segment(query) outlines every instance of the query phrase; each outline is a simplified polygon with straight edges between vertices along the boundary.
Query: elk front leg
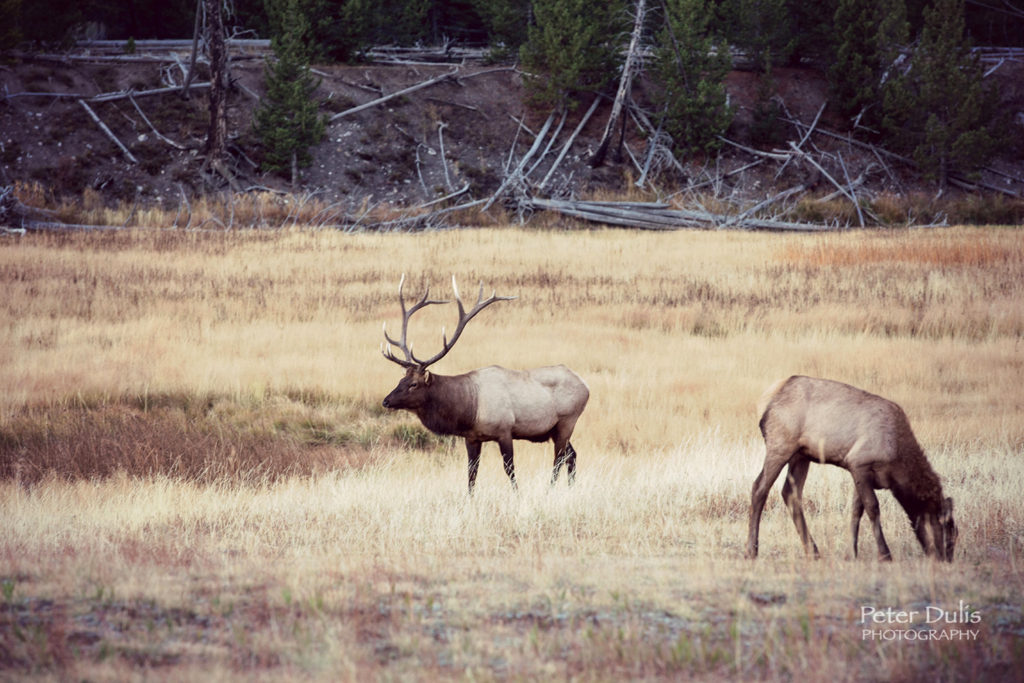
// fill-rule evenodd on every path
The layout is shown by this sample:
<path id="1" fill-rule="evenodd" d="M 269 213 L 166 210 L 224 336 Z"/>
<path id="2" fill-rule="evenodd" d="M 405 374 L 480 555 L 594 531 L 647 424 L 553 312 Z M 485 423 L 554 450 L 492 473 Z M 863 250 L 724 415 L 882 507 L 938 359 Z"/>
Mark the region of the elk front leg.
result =
<path id="1" fill-rule="evenodd" d="M 517 483 L 514 470 L 513 449 L 513 441 L 511 437 L 499 439 L 498 444 L 502 455 L 504 470 L 512 485 L 513 489 L 517 489 Z"/>
<path id="2" fill-rule="evenodd" d="M 468 458 L 468 490 L 469 494 L 473 493 L 477 476 L 480 461 L 481 443 L 478 441 L 473 441 L 466 439 L 466 446 Z"/>
<path id="3" fill-rule="evenodd" d="M 748 544 L 746 554 L 747 559 L 755 559 L 758 554 L 758 548 L 759 526 L 763 510 L 769 491 L 786 463 L 787 458 L 774 458 L 770 454 L 766 457 L 764 467 L 753 484 L 751 495 L 751 508 L 748 532 Z"/>
<path id="4" fill-rule="evenodd" d="M 855 487 L 852 501 L 851 522 L 852 541 L 853 555 L 855 559 L 858 555 L 859 531 L 860 522 L 864 511 L 864 507 L 859 494 Z"/>
<path id="5" fill-rule="evenodd" d="M 869 477 L 859 473 L 854 473 L 855 484 L 861 503 L 871 523 L 878 548 L 880 560 L 885 561 L 892 561 L 890 550 L 885 540 L 880 520 L 880 512 L 878 500 Z"/>
<path id="6" fill-rule="evenodd" d="M 793 521 L 805 550 L 806 554 L 818 559 L 819 555 L 817 547 L 808 530 L 802 508 L 802 490 L 808 471 L 810 463 L 805 457 L 790 463 L 782 491 L 782 496 L 785 503 L 790 510 Z"/>

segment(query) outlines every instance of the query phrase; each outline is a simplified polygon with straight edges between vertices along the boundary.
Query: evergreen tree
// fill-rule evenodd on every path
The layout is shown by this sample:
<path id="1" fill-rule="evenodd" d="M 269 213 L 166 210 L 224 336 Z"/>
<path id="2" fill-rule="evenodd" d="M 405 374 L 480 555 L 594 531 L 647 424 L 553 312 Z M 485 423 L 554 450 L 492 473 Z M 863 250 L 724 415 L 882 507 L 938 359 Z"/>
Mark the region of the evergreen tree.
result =
<path id="1" fill-rule="evenodd" d="M 428 41 L 433 44 L 442 44 L 446 41 L 474 44 L 478 45 L 487 40 L 487 29 L 481 13 L 479 0 L 431 0 L 426 18 L 429 25 Z M 492 3 L 498 8 L 505 4 L 502 0 L 497 0 Z"/>
<path id="2" fill-rule="evenodd" d="M 431 8 L 431 0 L 376 0 L 372 2 L 371 33 L 371 44 L 387 44 L 410 45 L 427 38 L 432 30 L 427 16 Z"/>
<path id="3" fill-rule="evenodd" d="M 494 45 L 501 45 L 509 49 L 516 50 L 527 40 L 531 0 L 473 0 L 473 4 L 477 12 L 482 18 L 486 27 L 490 43 Z"/>
<path id="4" fill-rule="evenodd" d="M 666 13 L 655 52 L 655 73 L 661 87 L 657 95 L 663 108 L 663 127 L 672 138 L 677 150 L 684 152 L 708 151 L 720 145 L 717 136 L 725 131 L 731 122 L 732 114 L 728 106 L 724 80 L 731 64 L 727 46 L 723 43 L 717 43 L 709 30 L 714 5 L 709 0 L 665 0 L 664 7 Z"/>
<path id="5" fill-rule="evenodd" d="M 305 17 L 299 12 L 297 0 L 282 0 L 286 3 L 283 15 L 282 34 L 271 42 L 277 60 L 267 66 L 265 71 L 267 94 L 255 114 L 254 129 L 264 147 L 263 168 L 272 171 L 290 171 L 292 184 L 297 184 L 299 167 L 308 165 L 312 160 L 308 149 L 322 140 L 325 132 L 325 118 L 318 113 L 318 105 L 313 95 L 320 82 L 309 72 L 308 61 L 309 51 L 305 43 L 308 27 Z"/>
<path id="6" fill-rule="evenodd" d="M 819 0 L 815 3 L 804 0 L 787 0 L 786 5 L 791 34 L 794 40 L 793 51 L 790 56 L 790 61 L 798 61 L 803 58 L 818 60 L 827 60 L 832 58 L 829 47 L 832 41 L 832 23 L 838 0 Z"/>
<path id="7" fill-rule="evenodd" d="M 0 54 L 16 47 L 20 43 L 22 36 L 20 24 L 21 0 L 0 0 Z"/>
<path id="8" fill-rule="evenodd" d="M 790 57 L 797 43 L 786 0 L 724 0 L 718 7 L 720 18 L 720 29 L 731 44 L 745 52 L 753 60 L 755 68 L 763 73 L 770 71 L 771 66 L 783 63 Z"/>
<path id="9" fill-rule="evenodd" d="M 523 63 L 530 70 L 543 77 L 529 78 L 526 82 L 531 99 L 538 105 L 574 107 L 582 93 L 603 91 L 618 75 L 618 36 L 625 27 L 626 14 L 621 3 L 614 1 L 595 3 L 588 0 L 535 0 L 533 6 L 535 23 L 528 28 L 528 39 L 520 51 Z"/>
<path id="10" fill-rule="evenodd" d="M 829 74 L 832 102 L 844 116 L 852 117 L 864 114 L 862 124 L 873 127 L 878 125 L 882 117 L 880 103 L 883 77 L 892 66 L 901 46 L 907 39 L 906 9 L 903 0 L 839 0 L 833 23 L 836 28 L 835 55 Z"/>
<path id="11" fill-rule="evenodd" d="M 353 60 L 359 52 L 369 41 L 371 11 L 370 0 L 297 0 L 296 7 L 307 23 L 305 38 L 307 58 L 310 62 L 330 60 L 345 62 Z M 264 0 L 264 6 L 271 39 L 282 39 L 287 31 L 286 24 L 289 2 L 285 0 Z"/>
<path id="12" fill-rule="evenodd" d="M 80 0 L 47 0 L 43 2 L 31 0 L 21 3 L 21 18 L 20 27 L 24 38 L 38 44 L 68 46 L 72 43 L 72 35 L 75 28 L 81 25 L 84 19 Z"/>
<path id="13" fill-rule="evenodd" d="M 972 171 L 984 163 L 997 149 L 999 120 L 998 95 L 994 87 L 983 81 L 983 68 L 971 52 L 964 34 L 964 0 L 936 0 L 933 6 L 926 9 L 921 37 L 907 72 L 887 82 L 884 94 L 885 113 L 884 126 L 892 147 L 911 153 L 927 177 L 935 179 L 943 189 L 952 170 Z"/>

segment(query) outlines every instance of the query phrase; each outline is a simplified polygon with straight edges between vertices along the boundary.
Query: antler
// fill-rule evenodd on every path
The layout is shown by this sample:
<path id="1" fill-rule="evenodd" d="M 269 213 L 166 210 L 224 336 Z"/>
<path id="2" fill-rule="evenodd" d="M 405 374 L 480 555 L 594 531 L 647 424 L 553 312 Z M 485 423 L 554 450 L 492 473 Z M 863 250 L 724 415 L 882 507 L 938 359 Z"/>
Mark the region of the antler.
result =
<path id="1" fill-rule="evenodd" d="M 406 310 L 402 289 L 405 277 L 403 273 L 399 289 L 399 296 L 403 314 L 403 319 L 401 340 L 396 342 L 387 334 L 385 325 L 384 333 L 388 346 L 387 350 L 382 349 L 383 356 L 388 359 L 404 367 L 416 367 L 425 368 L 437 362 L 451 350 L 470 320 L 486 307 L 496 302 L 513 300 L 518 297 L 496 296 L 495 292 L 487 299 L 483 299 L 483 283 L 480 284 L 477 302 L 467 314 L 459 293 L 454 274 L 452 278 L 452 285 L 459 312 L 459 318 L 455 331 L 450 340 L 442 329 L 443 349 L 427 360 L 422 360 L 415 357 L 411 348 L 407 344 L 407 334 L 408 322 L 412 314 L 421 308 L 431 304 L 449 303 L 448 301 L 436 300 L 428 300 L 429 287 L 425 292 L 421 300 L 410 309 Z M 390 350 L 392 345 L 398 346 L 406 356 L 405 360 L 397 358 Z"/>
<path id="2" fill-rule="evenodd" d="M 406 310 L 403 291 L 405 279 L 405 275 L 403 272 L 399 287 L 399 299 L 403 316 L 401 337 L 400 341 L 396 341 L 387 334 L 386 321 L 382 327 L 387 345 L 387 349 L 382 346 L 381 351 L 385 358 L 407 368 L 419 365 L 412 353 L 412 349 L 407 344 L 407 335 L 409 319 L 417 311 L 429 305 L 449 303 L 448 300 L 428 300 L 429 292 L 429 285 L 426 289 L 421 299 L 410 309 Z M 400 359 L 391 352 L 391 346 L 397 346 L 405 354 L 405 360 Z"/>

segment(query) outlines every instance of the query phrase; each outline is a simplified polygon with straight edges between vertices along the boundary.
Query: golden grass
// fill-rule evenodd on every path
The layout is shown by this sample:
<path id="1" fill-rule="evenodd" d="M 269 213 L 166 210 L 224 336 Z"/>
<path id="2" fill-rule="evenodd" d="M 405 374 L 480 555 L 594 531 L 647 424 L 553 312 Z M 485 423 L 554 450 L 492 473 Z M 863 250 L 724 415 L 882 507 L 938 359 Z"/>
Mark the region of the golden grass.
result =
<path id="1" fill-rule="evenodd" d="M 1021 558 L 1024 433 L 1021 340 L 1024 335 L 1024 262 L 1019 231 L 988 229 L 800 235 L 486 229 L 401 235 L 288 232 L 196 233 L 160 230 L 96 235 L 30 235 L 0 244 L 0 387 L 0 609 L 0 675 L 98 679 L 301 678 L 341 680 L 715 678 L 946 679 L 1005 678 L 1024 664 Z M 892 398 L 904 407 L 955 505 L 962 539 L 952 566 L 925 561 L 901 510 L 882 493 L 883 522 L 897 562 L 877 564 L 869 530 L 861 530 L 861 559 L 849 559 L 849 476 L 831 468 L 813 467 L 806 489 L 808 521 L 824 559 L 806 561 L 778 495 L 771 497 L 762 526 L 762 559 L 742 560 L 750 486 L 763 458 L 753 406 L 764 386 L 793 372 L 841 379 Z M 550 445 L 516 444 L 520 494 L 510 492 L 493 445 L 485 448 L 476 496 L 466 497 L 462 444 L 428 437 L 412 418 L 378 407 L 402 372 L 379 356 L 380 324 L 398 325 L 396 287 L 404 271 L 410 292 L 427 283 L 446 297 L 452 272 L 468 300 L 479 282 L 520 299 L 493 306 L 475 320 L 436 371 L 454 373 L 491 363 L 515 367 L 564 362 L 585 377 L 593 395 L 574 436 L 581 471 L 577 487 L 549 489 Z M 961 600 L 982 614 L 977 640 L 874 643 L 863 639 L 860 607 L 955 610 Z M 410 334 L 417 349 L 432 350 L 455 315 L 449 306 L 418 313 Z"/>

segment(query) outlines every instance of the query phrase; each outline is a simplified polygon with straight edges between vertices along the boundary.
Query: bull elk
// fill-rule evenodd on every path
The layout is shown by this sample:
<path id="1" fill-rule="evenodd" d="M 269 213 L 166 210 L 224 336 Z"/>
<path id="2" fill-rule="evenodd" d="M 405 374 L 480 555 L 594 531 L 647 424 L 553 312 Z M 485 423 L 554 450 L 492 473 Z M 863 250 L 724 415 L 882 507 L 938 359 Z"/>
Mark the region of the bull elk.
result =
<path id="1" fill-rule="evenodd" d="M 840 382 L 794 375 L 771 386 L 759 400 L 760 428 L 767 448 L 764 465 L 752 488 L 747 557 L 757 557 L 759 524 L 768 492 L 784 466 L 789 465 L 782 494 L 807 554 L 817 557 L 819 551 L 808 530 L 802 510 L 802 489 L 811 462 L 834 464 L 851 472 L 855 487 L 852 508 L 853 553 L 856 558 L 860 520 L 865 510 L 871 523 L 881 560 L 891 560 L 891 554 L 883 534 L 875 489 L 889 489 L 908 516 L 920 544 L 928 556 L 951 562 L 958 533 L 952 515 L 952 498 L 944 498 L 940 480 L 928 462 L 913 433 L 905 413 L 896 403 Z"/>
<path id="2" fill-rule="evenodd" d="M 476 304 L 466 313 L 453 275 L 452 284 L 460 318 L 450 340 L 442 333 L 442 350 L 424 361 L 416 357 L 407 342 L 409 320 L 415 312 L 429 305 L 450 303 L 446 301 L 429 299 L 429 287 L 418 302 L 407 309 L 403 292 L 404 274 L 399 286 L 399 300 L 402 310 L 401 338 L 396 341 L 383 328 L 387 348 L 380 348 L 384 357 L 406 369 L 406 375 L 383 400 L 384 408 L 408 410 L 416 415 L 427 429 L 437 434 L 464 437 L 468 457 L 468 487 L 471 494 L 475 486 L 482 442 L 497 441 L 505 471 L 514 488 L 516 484 L 513 457 L 513 439 L 541 442 L 552 440 L 554 445 L 554 463 L 551 483 L 555 483 L 564 463 L 570 485 L 576 474 L 576 452 L 569 440 L 589 397 L 589 389 L 579 376 L 562 365 L 525 370 L 512 370 L 494 365 L 456 376 L 446 376 L 429 372 L 427 368 L 440 360 L 450 351 L 470 320 L 490 304 L 516 298 L 492 296 L 484 300 L 482 282 Z M 405 358 L 395 356 L 391 347 L 399 347 Z"/>

